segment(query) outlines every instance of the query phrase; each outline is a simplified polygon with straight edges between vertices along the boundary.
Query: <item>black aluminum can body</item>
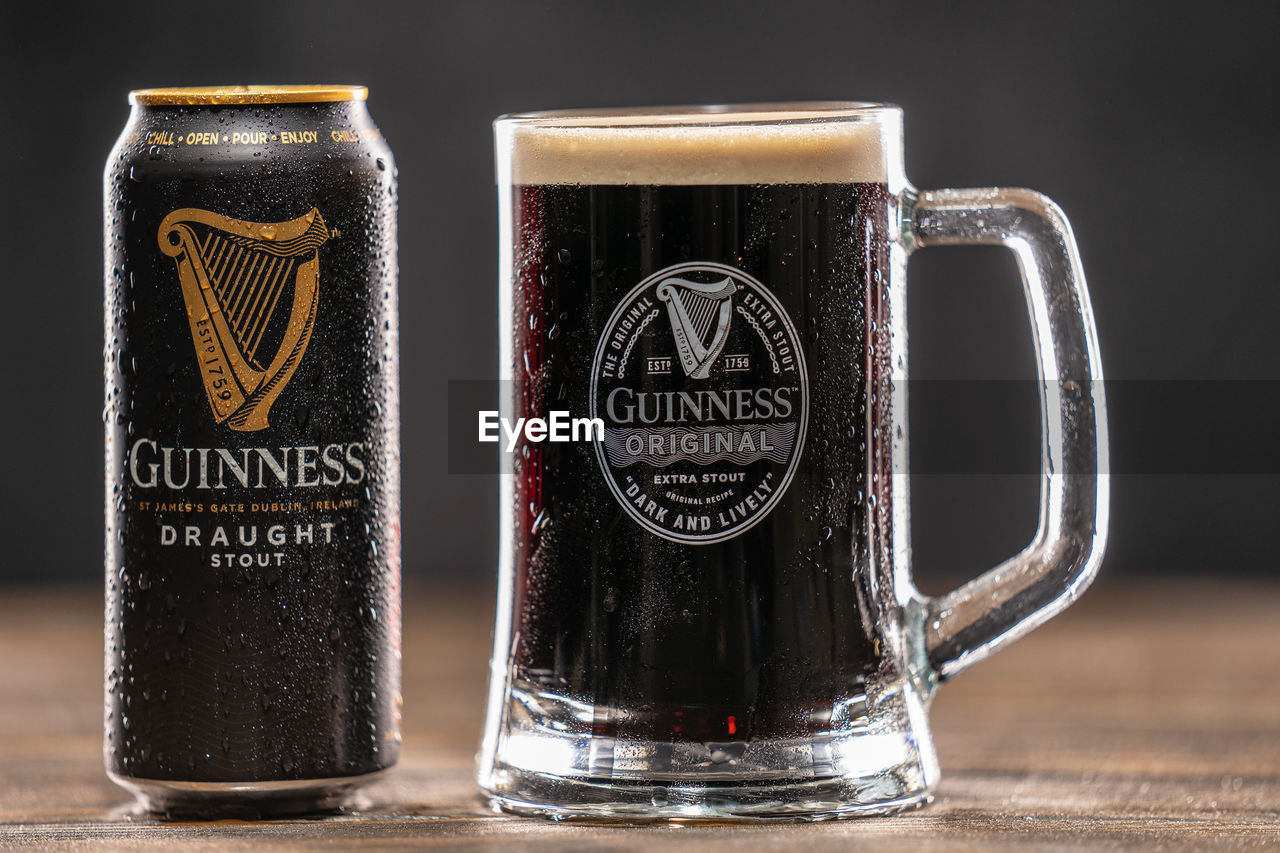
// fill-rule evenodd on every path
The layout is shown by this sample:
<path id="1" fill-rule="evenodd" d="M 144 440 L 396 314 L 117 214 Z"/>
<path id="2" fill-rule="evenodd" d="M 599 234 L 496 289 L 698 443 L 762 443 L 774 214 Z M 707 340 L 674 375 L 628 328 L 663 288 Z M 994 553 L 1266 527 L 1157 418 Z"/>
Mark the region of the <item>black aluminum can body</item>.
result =
<path id="1" fill-rule="evenodd" d="M 310 96 L 301 88 L 271 97 L 170 96 L 139 98 L 105 169 L 105 370 L 106 562 L 105 758 L 108 772 L 156 811 L 201 812 L 239 804 L 263 812 L 321 809 L 396 760 L 399 752 L 400 579 L 396 173 L 390 150 L 367 113 L 361 89 Z"/>

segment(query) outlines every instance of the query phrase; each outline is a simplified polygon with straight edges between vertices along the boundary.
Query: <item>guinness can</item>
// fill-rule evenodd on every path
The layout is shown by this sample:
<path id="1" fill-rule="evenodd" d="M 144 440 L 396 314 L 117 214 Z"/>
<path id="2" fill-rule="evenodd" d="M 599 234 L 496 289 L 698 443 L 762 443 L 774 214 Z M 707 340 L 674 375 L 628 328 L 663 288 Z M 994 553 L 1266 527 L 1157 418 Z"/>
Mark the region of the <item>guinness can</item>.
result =
<path id="1" fill-rule="evenodd" d="M 396 762 L 399 750 L 400 576 L 396 211 L 396 172 L 391 152 L 365 109 L 366 89 L 349 85 L 135 90 L 131 115 L 105 169 L 105 376 L 106 554 L 105 763 L 113 780 L 136 793 L 145 809 L 166 814 L 273 814 L 337 808 L 352 789 Z"/>

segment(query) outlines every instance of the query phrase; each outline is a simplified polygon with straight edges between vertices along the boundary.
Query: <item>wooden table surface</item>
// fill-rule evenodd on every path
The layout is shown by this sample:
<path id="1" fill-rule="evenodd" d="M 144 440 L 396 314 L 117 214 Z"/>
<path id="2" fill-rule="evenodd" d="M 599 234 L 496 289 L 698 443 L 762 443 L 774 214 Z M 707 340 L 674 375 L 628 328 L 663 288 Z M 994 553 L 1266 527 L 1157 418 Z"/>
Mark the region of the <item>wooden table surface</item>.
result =
<path id="1" fill-rule="evenodd" d="M 172 848 L 442 848 L 547 850 L 747 847 L 806 850 L 975 850 L 1030 845 L 1043 849 L 1257 849 L 1280 845 L 1280 584 L 1227 580 L 1118 581 L 1103 577 L 1075 608 L 942 688 L 931 710 L 944 779 L 934 803 L 902 816 L 815 824 L 612 827 L 560 824 L 491 814 L 475 796 L 472 777 L 484 692 L 491 618 L 489 599 L 473 594 L 410 595 L 405 604 L 404 753 L 400 766 L 372 791 L 369 810 L 333 818 L 267 822 L 159 823 L 130 816 L 127 797 L 104 777 L 101 761 L 102 605 L 97 590 L 0 590 L 0 848 Z"/>

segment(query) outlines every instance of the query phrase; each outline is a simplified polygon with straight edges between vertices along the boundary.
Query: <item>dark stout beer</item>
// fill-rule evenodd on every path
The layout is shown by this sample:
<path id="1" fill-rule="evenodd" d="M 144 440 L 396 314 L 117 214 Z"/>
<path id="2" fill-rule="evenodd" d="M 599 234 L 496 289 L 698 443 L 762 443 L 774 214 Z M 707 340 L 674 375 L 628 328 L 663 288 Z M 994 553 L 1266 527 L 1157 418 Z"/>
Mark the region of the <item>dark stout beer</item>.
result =
<path id="1" fill-rule="evenodd" d="M 813 102 L 528 113 L 496 121 L 500 238 L 500 370 L 503 417 L 525 425 L 525 441 L 503 456 L 498 602 L 488 713 L 477 778 L 493 807 L 523 815 L 601 820 L 812 820 L 891 813 L 927 802 L 939 778 L 926 712 L 936 685 L 1063 609 L 1096 571 L 1106 528 L 1106 483 L 1092 475 L 1105 456 L 1105 421 L 1093 322 L 1070 228 L 1052 201 L 1022 189 L 915 191 L 904 176 L 900 109 L 883 103 Z M 1042 375 L 1064 377 L 1043 391 L 1041 530 L 1023 553 L 944 597 L 923 596 L 911 581 L 908 519 L 906 257 L 918 246 L 999 243 L 1020 252 Z M 555 442 L 548 426 L 586 412 L 597 439 Z"/>
<path id="2" fill-rule="evenodd" d="M 825 171 L 778 164 L 765 147 L 758 163 L 730 164 L 729 180 L 713 154 L 691 165 L 678 136 L 611 152 L 603 146 L 540 150 L 534 127 L 514 142 L 512 324 L 516 415 L 545 417 L 552 409 L 587 410 L 604 421 L 607 437 L 599 445 L 537 443 L 516 454 L 511 498 L 513 693 L 553 716 L 558 702 L 566 730 L 637 743 L 734 743 L 802 737 L 849 723 L 863 713 L 867 681 L 881 666 L 870 565 L 888 532 L 888 478 L 878 478 L 871 464 L 879 435 L 867 433 L 872 389 L 886 371 L 876 342 L 888 272 L 889 193 L 882 175 L 846 162 Z"/>
<path id="3" fill-rule="evenodd" d="M 135 91 L 131 118 L 108 162 L 105 175 L 106 257 L 106 763 L 109 773 L 155 810 L 173 812 L 278 812 L 332 807 L 352 786 L 396 761 L 399 748 L 399 487 L 395 168 L 391 153 L 369 116 L 359 86 Z"/>

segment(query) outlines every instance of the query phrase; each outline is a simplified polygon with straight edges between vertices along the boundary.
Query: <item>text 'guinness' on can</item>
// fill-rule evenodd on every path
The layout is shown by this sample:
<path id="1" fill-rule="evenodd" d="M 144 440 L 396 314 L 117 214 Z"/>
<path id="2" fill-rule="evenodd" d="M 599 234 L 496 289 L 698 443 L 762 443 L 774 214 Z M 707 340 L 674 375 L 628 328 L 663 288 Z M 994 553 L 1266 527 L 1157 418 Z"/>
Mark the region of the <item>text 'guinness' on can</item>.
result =
<path id="1" fill-rule="evenodd" d="M 135 90 L 132 113 L 105 169 L 105 378 L 106 552 L 105 761 L 108 772 L 149 810 L 169 814 L 270 814 L 335 808 L 357 787 L 394 763 L 399 753 L 400 579 L 396 171 L 390 150 L 367 112 L 363 86 L 246 87 Z"/>

